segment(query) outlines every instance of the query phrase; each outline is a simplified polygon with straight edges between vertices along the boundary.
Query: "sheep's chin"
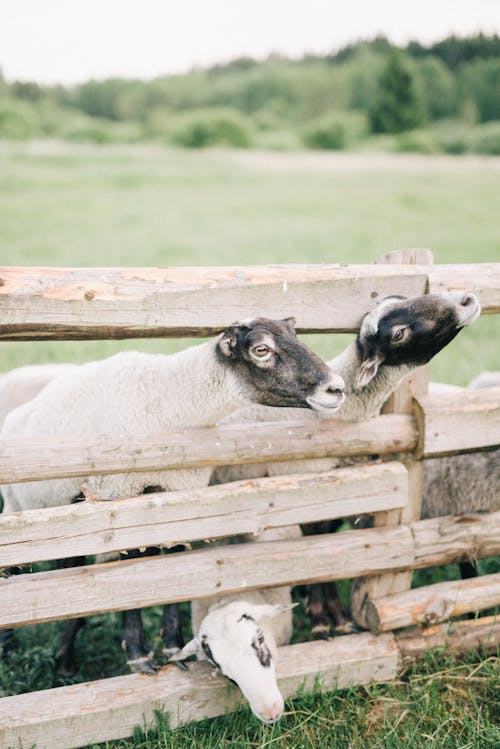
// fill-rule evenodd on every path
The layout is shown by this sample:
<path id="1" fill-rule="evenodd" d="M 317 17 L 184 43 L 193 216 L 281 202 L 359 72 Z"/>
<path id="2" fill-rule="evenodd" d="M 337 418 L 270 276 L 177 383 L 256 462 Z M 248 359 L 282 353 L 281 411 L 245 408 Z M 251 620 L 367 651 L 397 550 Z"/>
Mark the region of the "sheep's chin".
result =
<path id="1" fill-rule="evenodd" d="M 342 396 L 339 396 L 334 403 L 325 403 L 310 397 L 306 399 L 307 404 L 311 407 L 312 410 L 322 413 L 332 415 L 338 411 L 342 405 L 345 399 L 345 395 L 343 393 Z"/>

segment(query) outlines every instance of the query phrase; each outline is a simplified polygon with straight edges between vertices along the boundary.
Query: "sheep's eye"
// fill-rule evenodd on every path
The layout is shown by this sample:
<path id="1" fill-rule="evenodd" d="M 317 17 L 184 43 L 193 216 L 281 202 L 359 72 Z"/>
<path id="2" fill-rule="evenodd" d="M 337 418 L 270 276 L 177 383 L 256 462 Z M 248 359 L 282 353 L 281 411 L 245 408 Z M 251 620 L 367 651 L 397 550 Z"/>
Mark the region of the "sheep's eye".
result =
<path id="1" fill-rule="evenodd" d="M 258 642 L 259 644 L 263 644 L 264 642 L 264 636 L 261 632 L 258 636 Z"/>
<path id="2" fill-rule="evenodd" d="M 269 352 L 270 354 L 270 349 L 267 345 L 263 344 L 258 344 L 260 345 L 257 345 L 252 348 L 252 352 L 257 358 L 261 358 L 265 357 Z"/>
<path id="3" fill-rule="evenodd" d="M 391 338 L 392 342 L 397 342 L 403 340 L 406 334 L 407 328 L 405 325 L 404 327 L 396 328 L 392 333 L 392 334 Z"/>

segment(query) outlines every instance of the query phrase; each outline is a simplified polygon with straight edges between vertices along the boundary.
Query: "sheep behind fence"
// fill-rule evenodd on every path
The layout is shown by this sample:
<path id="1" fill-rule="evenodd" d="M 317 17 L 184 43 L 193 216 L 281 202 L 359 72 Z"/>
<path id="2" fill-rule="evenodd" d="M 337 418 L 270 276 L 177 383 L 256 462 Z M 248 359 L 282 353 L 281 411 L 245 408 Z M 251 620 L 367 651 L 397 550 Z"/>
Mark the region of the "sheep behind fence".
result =
<path id="1" fill-rule="evenodd" d="M 322 474 L 276 476 L 192 491 L 162 493 L 102 502 L 93 500 L 70 506 L 0 516 L 0 568 L 68 555 L 89 554 L 258 532 L 264 528 L 376 513 L 377 528 L 286 541 L 233 545 L 187 553 L 13 577 L 0 581 L 0 628 L 264 587 L 367 577 L 358 585 L 369 605 L 363 606 L 373 629 L 384 633 L 350 635 L 330 641 L 282 647 L 277 670 L 281 689 L 286 698 L 300 687 L 312 688 L 318 679 L 325 690 L 395 677 L 402 659 L 418 656 L 428 647 L 447 640 L 458 648 L 485 643 L 494 648 L 500 639 L 499 622 L 484 616 L 474 622 L 457 622 L 449 632 L 439 626 L 393 635 L 391 622 L 383 616 L 396 602 L 404 626 L 423 621 L 410 613 L 423 608 L 400 597 L 426 590 L 433 601 L 425 622 L 440 622 L 452 615 L 500 603 L 500 580 L 484 579 L 475 582 L 474 596 L 463 591 L 418 589 L 404 594 L 409 589 L 409 570 L 500 553 L 500 512 L 454 520 L 442 518 L 419 521 L 413 505 L 408 517 L 408 496 L 418 497 L 419 458 L 499 445 L 500 388 L 441 397 L 418 395 L 416 411 L 410 412 L 411 386 L 406 385 L 393 400 L 393 411 L 362 424 L 311 424 L 311 422 L 226 426 L 123 438 L 76 434 L 73 441 L 50 438 L 32 443 L 13 439 L 0 445 L 0 482 L 30 481 L 63 476 L 326 457 L 346 454 L 404 455 L 407 465 L 392 459 L 390 462 L 353 466 Z M 376 300 L 395 293 L 409 295 L 450 288 L 470 290 L 478 294 L 486 314 L 500 311 L 500 266 L 425 266 L 426 254 L 412 253 L 419 265 L 273 267 L 260 269 L 126 269 L 121 271 L 0 269 L 0 340 L 31 340 L 40 338 L 134 337 L 146 335 L 214 334 L 234 319 L 259 313 L 274 317 L 297 316 L 299 331 L 353 331 Z M 169 711 L 173 725 L 225 712 L 242 699 L 224 680 L 210 678 L 204 664 L 193 664 L 188 675 L 166 667 L 153 680 L 134 675 L 0 699 L 0 737 L 2 746 L 37 743 L 37 747 L 70 747 L 129 735 L 136 723 L 152 720 L 155 707 Z M 436 605 L 452 594 L 464 602 L 454 608 Z M 484 598 L 478 597 L 479 581 L 483 580 Z"/>

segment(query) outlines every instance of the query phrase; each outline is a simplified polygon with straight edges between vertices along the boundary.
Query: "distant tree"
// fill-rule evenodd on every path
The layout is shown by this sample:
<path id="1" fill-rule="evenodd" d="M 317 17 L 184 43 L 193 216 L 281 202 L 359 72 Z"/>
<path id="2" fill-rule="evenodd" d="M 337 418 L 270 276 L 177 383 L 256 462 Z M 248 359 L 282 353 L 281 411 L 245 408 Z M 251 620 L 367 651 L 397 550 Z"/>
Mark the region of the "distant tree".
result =
<path id="1" fill-rule="evenodd" d="M 35 82 L 27 81 L 28 82 L 16 81 L 11 84 L 10 90 L 12 95 L 16 98 L 34 102 L 40 101 L 44 96 L 44 91 L 42 87 Z"/>
<path id="2" fill-rule="evenodd" d="M 413 129 L 422 124 L 423 120 L 423 105 L 422 96 L 414 70 L 403 53 L 397 50 L 393 50 L 388 57 L 387 62 L 378 80 L 378 101 L 371 114 L 372 129 L 376 132 L 398 133 Z"/>
<path id="3" fill-rule="evenodd" d="M 469 107 L 473 105 L 477 111 L 478 119 L 482 122 L 494 120 L 500 120 L 500 57 L 483 60 L 477 60 L 461 67 L 459 77 L 462 106 L 466 103 Z"/>
<path id="4" fill-rule="evenodd" d="M 481 33 L 471 37 L 459 38 L 453 35 L 426 47 L 415 41 L 410 42 L 407 46 L 405 51 L 414 58 L 421 58 L 431 55 L 440 58 L 452 70 L 457 70 L 462 64 L 477 59 L 484 59 L 500 56 L 500 38 L 497 34 L 487 36 Z"/>
<path id="5" fill-rule="evenodd" d="M 457 83 L 456 78 L 445 63 L 437 57 L 429 55 L 415 63 L 422 82 L 422 92 L 426 117 L 430 120 L 434 120 L 455 115 L 457 110 Z"/>

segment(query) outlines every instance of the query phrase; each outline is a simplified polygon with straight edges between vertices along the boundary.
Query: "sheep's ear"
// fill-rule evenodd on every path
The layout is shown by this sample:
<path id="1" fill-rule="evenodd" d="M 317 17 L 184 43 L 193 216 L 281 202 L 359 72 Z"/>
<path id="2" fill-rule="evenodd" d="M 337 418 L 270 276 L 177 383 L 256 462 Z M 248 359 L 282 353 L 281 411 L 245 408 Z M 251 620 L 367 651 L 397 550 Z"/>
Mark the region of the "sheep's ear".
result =
<path id="1" fill-rule="evenodd" d="M 292 328 L 295 328 L 296 324 L 296 318 L 293 316 L 289 317 L 287 317 L 282 319 L 282 322 L 288 323 Z"/>
<path id="2" fill-rule="evenodd" d="M 383 361 L 383 356 L 379 353 L 373 356 L 368 358 L 363 361 L 355 377 L 354 384 L 355 390 L 360 390 L 372 381 L 376 375 L 380 366 Z"/>
<path id="3" fill-rule="evenodd" d="M 221 336 L 218 342 L 218 347 L 223 355 L 229 358 L 233 358 L 235 355 L 235 347 L 236 349 L 239 326 L 229 326 Z"/>
<path id="4" fill-rule="evenodd" d="M 274 604 L 276 605 L 268 604 L 256 605 L 253 609 L 254 618 L 259 622 L 265 619 L 273 618 L 279 615 L 290 611 L 299 604 L 297 603 L 290 604 Z"/>
<path id="5" fill-rule="evenodd" d="M 181 661 L 186 659 L 198 652 L 202 652 L 201 645 L 199 639 L 196 637 L 190 641 L 177 653 L 168 658 L 169 662 Z"/>

